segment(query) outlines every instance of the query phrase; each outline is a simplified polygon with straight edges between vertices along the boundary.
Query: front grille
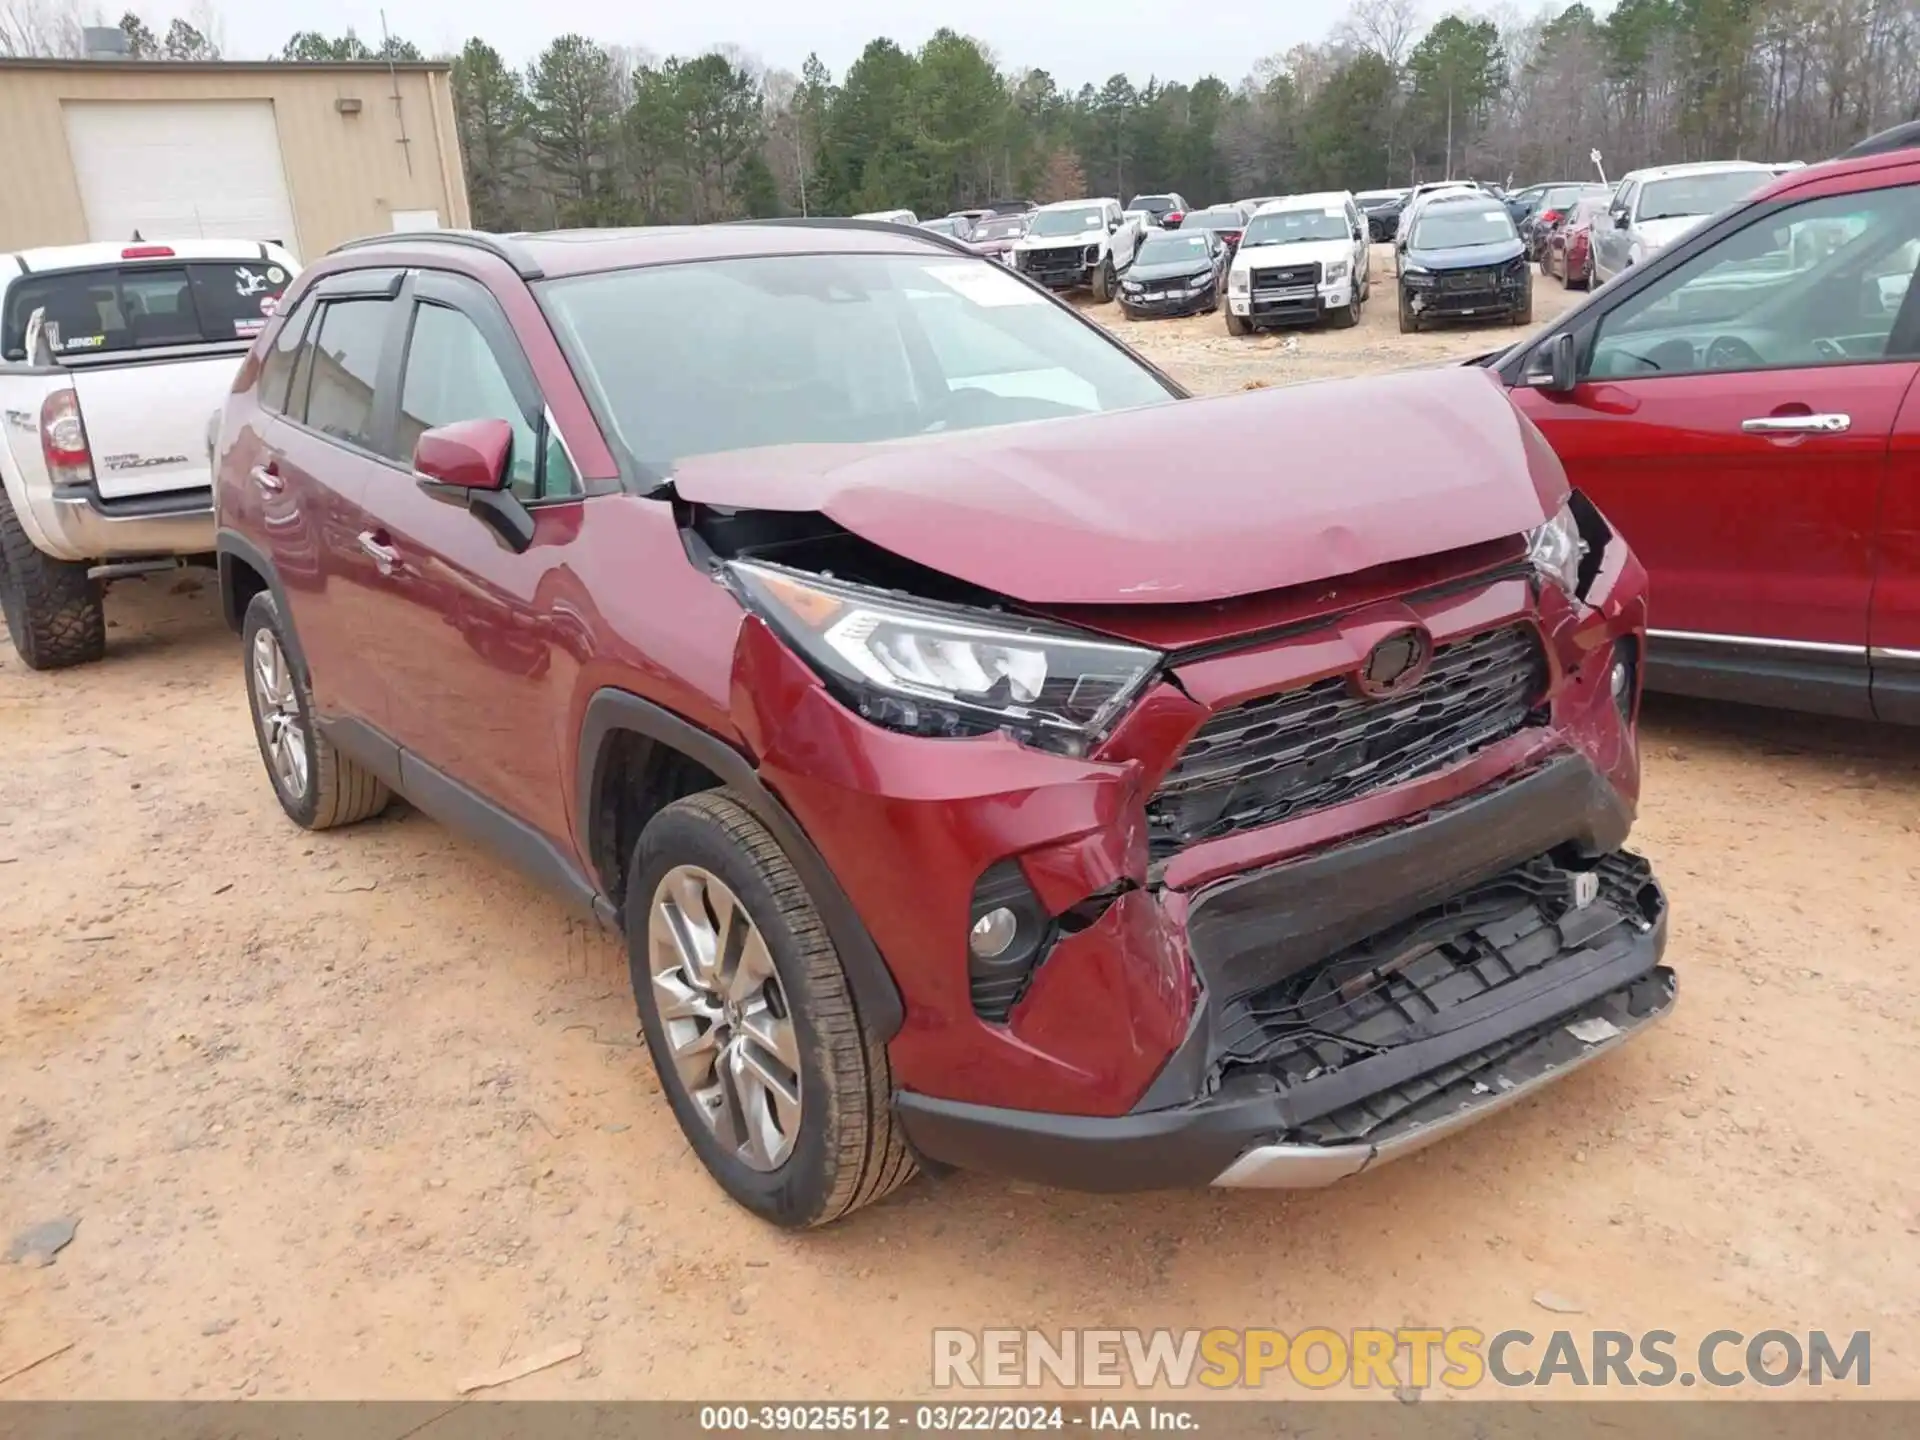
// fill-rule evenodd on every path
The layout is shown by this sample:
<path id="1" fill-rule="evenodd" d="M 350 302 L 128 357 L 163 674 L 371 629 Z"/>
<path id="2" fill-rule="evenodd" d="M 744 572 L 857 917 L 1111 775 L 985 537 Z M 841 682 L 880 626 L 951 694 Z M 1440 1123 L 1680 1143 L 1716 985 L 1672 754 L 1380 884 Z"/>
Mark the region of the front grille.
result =
<path id="1" fill-rule="evenodd" d="M 1027 251 L 1025 268 L 1037 275 L 1062 275 L 1085 270 L 1084 246 L 1077 243 L 1071 246 L 1051 247 Z"/>
<path id="2" fill-rule="evenodd" d="M 1147 805 L 1150 853 L 1159 859 L 1191 844 L 1266 825 L 1347 801 L 1449 765 L 1521 730 L 1544 694 L 1547 675 L 1544 655 L 1535 630 L 1524 622 L 1438 646 L 1426 677 L 1410 692 L 1377 700 L 1352 693 L 1343 674 L 1218 712 L 1198 729 Z"/>
<path id="3" fill-rule="evenodd" d="M 1490 291 L 1498 286 L 1499 270 L 1491 268 L 1477 267 L 1470 269 L 1441 272 L 1438 278 L 1440 289 L 1451 291 Z"/>
<path id="4" fill-rule="evenodd" d="M 1250 272 L 1250 288 L 1255 293 L 1270 290 L 1279 290 L 1310 286 L 1317 287 L 1320 280 L 1321 267 L 1317 262 L 1281 267 L 1254 269 Z"/>

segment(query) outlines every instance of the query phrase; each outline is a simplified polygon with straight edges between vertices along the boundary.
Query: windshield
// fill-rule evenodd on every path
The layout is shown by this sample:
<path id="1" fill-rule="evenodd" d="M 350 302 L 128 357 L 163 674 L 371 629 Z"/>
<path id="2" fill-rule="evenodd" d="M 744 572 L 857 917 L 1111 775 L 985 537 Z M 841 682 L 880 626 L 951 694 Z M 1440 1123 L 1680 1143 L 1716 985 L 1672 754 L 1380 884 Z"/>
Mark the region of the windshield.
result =
<path id="1" fill-rule="evenodd" d="M 0 335 L 0 353 L 13 360 L 26 359 L 25 331 L 35 309 L 44 307 L 46 322 L 58 327 L 57 355 L 80 355 L 221 342 L 247 341 L 260 332 L 292 277 L 282 266 L 264 261 L 119 266 L 22 276 L 7 292 L 4 333 Z"/>
<path id="2" fill-rule="evenodd" d="M 1135 407 L 1172 399 L 1171 391 L 1126 351 L 991 260 L 873 254 L 772 256 L 640 268 L 553 280 L 539 286 L 544 307 L 599 414 L 630 456 L 651 469 L 665 470 L 684 457 L 796 443 L 858 443 Z"/>
<path id="3" fill-rule="evenodd" d="M 1584 194 L 1588 193 L 1586 187 L 1578 186 L 1563 186 L 1547 190 L 1536 207 L 1536 213 L 1552 210 L 1564 213 Z"/>
<path id="4" fill-rule="evenodd" d="M 1134 264 L 1155 265 L 1184 262 L 1205 263 L 1210 257 L 1207 237 L 1202 233 L 1185 233 L 1175 231 L 1152 235 L 1142 242 L 1137 252 Z"/>
<path id="5" fill-rule="evenodd" d="M 1102 212 L 1097 208 L 1087 209 L 1074 208 L 1057 210 L 1042 210 L 1033 215 L 1028 233 L 1033 236 L 1060 236 L 1075 235 L 1104 228 L 1105 223 Z"/>
<path id="6" fill-rule="evenodd" d="M 1431 209 L 1418 220 L 1411 242 L 1415 249 L 1446 249 L 1496 245 L 1514 240 L 1516 236 L 1511 217 L 1504 207 L 1496 205 L 1449 205 Z"/>
<path id="7" fill-rule="evenodd" d="M 974 227 L 973 235 L 974 240 L 997 240 L 1021 237 L 1027 230 L 1027 219 L 1023 216 L 987 218 Z"/>
<path id="8" fill-rule="evenodd" d="M 1157 218 L 1176 208 L 1174 198 L 1169 195 L 1136 196 L 1128 205 L 1127 209 L 1148 212 Z"/>
<path id="9" fill-rule="evenodd" d="M 1751 171 L 1715 172 L 1651 181 L 1644 186 L 1639 200 L 1637 219 L 1647 221 L 1668 218 L 1712 215 L 1746 198 L 1774 177 L 1766 170 L 1756 169 Z"/>
<path id="10" fill-rule="evenodd" d="M 970 224 L 965 216 L 951 216 L 922 223 L 921 228 L 943 235 L 965 238 L 971 233 Z"/>
<path id="11" fill-rule="evenodd" d="M 1242 213 L 1236 209 L 1211 209 L 1189 213 L 1183 218 L 1181 229 L 1239 230 L 1246 222 Z"/>
<path id="12" fill-rule="evenodd" d="M 1344 240 L 1350 235 L 1344 207 L 1325 207 L 1312 209 L 1294 209 L 1257 215 L 1249 222 L 1241 243 L 1243 248 L 1311 241 Z"/>

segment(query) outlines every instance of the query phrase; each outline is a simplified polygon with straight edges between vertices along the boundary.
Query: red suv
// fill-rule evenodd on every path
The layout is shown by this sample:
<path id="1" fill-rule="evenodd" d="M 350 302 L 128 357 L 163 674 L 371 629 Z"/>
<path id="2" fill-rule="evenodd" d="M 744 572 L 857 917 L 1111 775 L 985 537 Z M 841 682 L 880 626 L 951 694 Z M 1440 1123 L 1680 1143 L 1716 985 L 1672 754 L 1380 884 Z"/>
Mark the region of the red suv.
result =
<path id="1" fill-rule="evenodd" d="M 1574 483 L 1604 509 L 1649 567 L 1655 596 L 1648 679 L 1657 689 L 1920 725 L 1920 361 L 1920 149 L 1907 148 L 1796 170 L 1604 286 L 1549 328 L 1489 362 L 1556 450 Z"/>
<path id="2" fill-rule="evenodd" d="M 1321 1184 L 1418 1147 L 1599 1053 L 1669 1010 L 1664 900 L 1645 862 L 1621 850 L 1635 807 L 1643 572 L 1496 385 L 1466 369 L 1198 401 L 1023 277 L 944 238 L 896 226 L 815 222 L 521 237 L 442 233 L 357 242 L 307 270 L 245 364 L 225 414 L 217 493 L 222 596 L 243 648 L 260 749 L 284 811 L 308 829 L 372 817 L 394 793 L 486 841 L 626 936 L 641 1023 L 674 1111 L 697 1153 L 734 1199 L 787 1226 L 826 1222 L 904 1183 L 920 1158 L 1080 1188 Z"/>

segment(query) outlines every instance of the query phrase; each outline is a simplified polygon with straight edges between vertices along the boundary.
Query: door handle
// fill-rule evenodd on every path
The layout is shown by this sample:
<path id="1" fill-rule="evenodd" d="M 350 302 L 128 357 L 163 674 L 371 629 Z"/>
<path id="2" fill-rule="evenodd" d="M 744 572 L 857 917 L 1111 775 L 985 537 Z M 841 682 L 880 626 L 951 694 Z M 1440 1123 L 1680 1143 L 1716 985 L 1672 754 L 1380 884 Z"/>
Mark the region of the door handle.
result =
<path id="1" fill-rule="evenodd" d="M 250 479 L 262 490 L 271 493 L 277 493 L 283 491 L 285 482 L 270 466 L 256 465 L 249 470 Z"/>
<path id="2" fill-rule="evenodd" d="M 1849 431 L 1852 418 L 1843 412 L 1799 415 L 1776 415 L 1751 418 L 1743 421 L 1741 427 L 1744 433 L 1766 435 L 1834 434 Z"/>
<path id="3" fill-rule="evenodd" d="M 390 545 L 382 543 L 374 532 L 361 532 L 357 538 L 360 548 L 372 559 L 382 575 L 391 575 L 398 566 L 400 558 L 398 551 Z"/>

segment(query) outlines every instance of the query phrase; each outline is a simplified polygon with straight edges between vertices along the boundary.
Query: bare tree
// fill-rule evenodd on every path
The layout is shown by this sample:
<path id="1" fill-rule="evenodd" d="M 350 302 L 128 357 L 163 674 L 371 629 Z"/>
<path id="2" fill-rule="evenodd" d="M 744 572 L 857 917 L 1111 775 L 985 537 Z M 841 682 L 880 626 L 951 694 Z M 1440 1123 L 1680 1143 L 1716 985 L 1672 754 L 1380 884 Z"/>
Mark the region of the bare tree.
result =
<path id="1" fill-rule="evenodd" d="M 1370 49 L 1387 61 L 1396 71 L 1400 69 L 1415 38 L 1424 29 L 1419 0 L 1355 0 L 1346 17 L 1336 31 L 1336 35 L 1358 48 Z"/>
<path id="2" fill-rule="evenodd" d="M 84 55 L 83 19 L 78 0 L 0 0 L 0 54 L 15 56 L 76 58 Z"/>

